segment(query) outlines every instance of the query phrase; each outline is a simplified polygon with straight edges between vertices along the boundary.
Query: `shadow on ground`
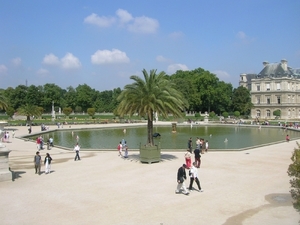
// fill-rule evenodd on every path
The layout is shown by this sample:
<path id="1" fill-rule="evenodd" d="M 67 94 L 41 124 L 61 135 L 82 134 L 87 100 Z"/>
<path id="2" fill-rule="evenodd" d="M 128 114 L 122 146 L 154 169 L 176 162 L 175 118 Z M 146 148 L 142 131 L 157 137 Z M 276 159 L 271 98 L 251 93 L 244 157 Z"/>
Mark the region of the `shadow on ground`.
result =
<path id="1" fill-rule="evenodd" d="M 19 178 L 22 178 L 21 174 L 27 173 L 24 171 L 12 171 L 10 170 L 12 174 L 12 181 L 14 181 Z"/>
<path id="2" fill-rule="evenodd" d="M 160 162 L 162 162 L 174 160 L 178 158 L 177 156 L 170 154 L 161 154 L 161 158 Z M 131 154 L 127 157 L 129 158 L 124 158 L 124 160 L 127 160 L 135 162 L 140 162 L 140 154 Z"/>

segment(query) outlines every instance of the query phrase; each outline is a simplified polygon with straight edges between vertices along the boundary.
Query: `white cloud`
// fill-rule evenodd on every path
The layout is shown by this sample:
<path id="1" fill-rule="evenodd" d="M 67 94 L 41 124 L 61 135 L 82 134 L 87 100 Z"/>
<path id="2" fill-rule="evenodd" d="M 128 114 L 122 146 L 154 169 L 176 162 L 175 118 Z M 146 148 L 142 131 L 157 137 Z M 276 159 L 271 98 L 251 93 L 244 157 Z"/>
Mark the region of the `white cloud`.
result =
<path id="1" fill-rule="evenodd" d="M 111 17 L 110 18 L 108 17 L 104 17 L 106 16 L 99 17 L 97 14 L 93 13 L 91 15 L 87 16 L 84 20 L 85 23 L 87 23 L 95 25 L 101 27 L 108 27 L 112 25 L 115 21 L 115 18 Z"/>
<path id="2" fill-rule="evenodd" d="M 43 60 L 43 63 L 49 65 L 59 65 L 60 63 L 59 58 L 53 54 L 51 53 L 47 55 L 46 54 Z"/>
<path id="3" fill-rule="evenodd" d="M 155 33 L 159 26 L 159 24 L 157 20 L 147 17 L 143 16 L 142 17 L 138 17 L 134 18 L 134 19 L 133 23 L 128 25 L 128 30 L 133 32 L 140 33 Z"/>
<path id="4" fill-rule="evenodd" d="M 21 58 L 19 57 L 12 59 L 12 61 L 11 61 L 14 66 L 20 66 L 22 62 Z"/>
<path id="5" fill-rule="evenodd" d="M 217 71 L 213 71 L 212 73 L 217 75 L 217 77 L 221 80 L 228 80 L 230 78 L 230 74 L 229 74 L 225 71 L 219 70 L 215 70 Z"/>
<path id="6" fill-rule="evenodd" d="M 174 33 L 170 33 L 169 36 L 170 38 L 174 39 L 178 39 L 183 37 L 185 35 L 181 32 L 172 32 Z"/>
<path id="7" fill-rule="evenodd" d="M 68 53 L 61 59 L 61 62 L 62 68 L 67 69 L 77 69 L 81 67 L 81 63 L 78 58 L 73 55 L 74 54 Z"/>
<path id="8" fill-rule="evenodd" d="M 99 50 L 94 53 L 91 57 L 91 62 L 94 64 L 104 64 L 123 63 L 129 63 L 130 61 L 125 52 L 123 52 L 117 49 L 112 49 L 112 51 L 108 50 Z"/>
<path id="9" fill-rule="evenodd" d="M 238 37 L 236 38 L 243 39 L 247 38 L 246 34 L 244 32 L 240 31 L 239 31 L 236 36 Z"/>
<path id="10" fill-rule="evenodd" d="M 113 25 L 116 21 L 123 27 L 128 29 L 128 31 L 138 33 L 155 33 L 157 30 L 159 26 L 159 22 L 155 19 L 144 16 L 138 17 L 134 17 L 127 11 L 122 9 L 118 9 L 116 12 L 116 17 L 109 17 L 101 16 L 101 17 L 94 13 L 88 16 L 84 19 L 84 22 L 87 23 L 95 25 L 101 27 L 109 27 Z"/>
<path id="11" fill-rule="evenodd" d="M 171 60 L 160 55 L 156 57 L 156 61 L 161 62 L 170 62 Z"/>
<path id="12" fill-rule="evenodd" d="M 239 31 L 236 35 L 236 38 L 243 44 L 248 44 L 254 41 L 255 39 L 256 38 L 252 38 L 246 35 L 243 31 Z"/>
<path id="13" fill-rule="evenodd" d="M 45 76 L 49 74 L 49 71 L 45 69 L 42 68 L 38 70 L 37 73 L 38 75 Z"/>
<path id="14" fill-rule="evenodd" d="M 189 70 L 187 66 L 183 64 L 172 64 L 168 66 L 167 70 L 168 74 L 173 74 L 178 70 L 186 71 Z"/>
<path id="15" fill-rule="evenodd" d="M 7 68 L 6 66 L 2 64 L 1 66 L 0 64 L 0 73 L 6 73 L 8 69 Z"/>
<path id="16" fill-rule="evenodd" d="M 133 19 L 132 15 L 125 10 L 121 9 L 118 9 L 116 12 L 117 16 L 118 16 L 121 23 L 127 23 L 132 20 L 133 20 Z"/>

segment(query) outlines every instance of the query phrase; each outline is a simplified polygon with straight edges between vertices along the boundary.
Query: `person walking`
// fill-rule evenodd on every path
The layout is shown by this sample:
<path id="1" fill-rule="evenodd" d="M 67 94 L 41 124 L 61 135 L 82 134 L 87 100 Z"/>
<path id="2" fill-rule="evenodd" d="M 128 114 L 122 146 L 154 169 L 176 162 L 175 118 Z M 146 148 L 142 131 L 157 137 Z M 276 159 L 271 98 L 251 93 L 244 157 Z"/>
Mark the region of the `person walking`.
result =
<path id="1" fill-rule="evenodd" d="M 208 152 L 209 145 L 208 140 L 206 140 L 205 145 L 205 152 Z"/>
<path id="2" fill-rule="evenodd" d="M 180 193 L 180 190 L 183 189 L 183 194 L 188 195 L 189 195 L 189 193 L 185 185 L 186 174 L 185 169 L 187 169 L 187 168 L 186 164 L 184 164 L 178 169 L 177 176 L 177 188 L 175 192 L 176 194 Z"/>
<path id="3" fill-rule="evenodd" d="M 41 162 L 42 162 L 40 154 L 39 156 L 39 151 L 37 151 L 35 157 L 34 155 L 34 160 L 33 160 L 35 168 L 35 174 L 39 174 L 40 176 L 41 166 Z"/>
<path id="4" fill-rule="evenodd" d="M 200 149 L 197 149 L 197 147 L 194 151 L 194 153 L 196 165 L 197 168 L 200 168 L 201 162 L 201 158 L 200 160 L 201 156 L 200 153 Z"/>
<path id="5" fill-rule="evenodd" d="M 50 173 L 51 169 L 51 163 L 52 159 L 49 153 L 46 153 L 46 156 L 44 161 L 45 169 L 45 174 L 46 174 Z"/>
<path id="6" fill-rule="evenodd" d="M 53 140 L 52 136 L 51 138 L 50 136 L 49 141 L 50 147 L 54 147 Z"/>
<path id="7" fill-rule="evenodd" d="M 197 191 L 202 192 L 204 191 L 201 189 L 200 182 L 198 178 L 198 171 L 196 167 L 196 162 L 193 162 L 193 164 L 191 168 L 189 173 L 190 175 L 190 179 L 189 190 L 191 191 L 193 188 L 193 182 L 195 181 L 197 185 L 199 190 Z"/>
<path id="8" fill-rule="evenodd" d="M 122 147 L 124 151 L 124 158 L 128 158 L 128 148 L 127 143 L 125 140 L 124 145 L 122 145 Z"/>
<path id="9" fill-rule="evenodd" d="M 188 141 L 188 148 L 191 153 L 192 151 L 192 145 L 193 147 L 192 141 L 192 137 L 190 137 L 190 139 Z"/>
<path id="10" fill-rule="evenodd" d="M 122 153 L 122 142 L 120 141 L 117 147 L 119 155 L 117 155 L 122 157 L 123 156 Z"/>
<path id="11" fill-rule="evenodd" d="M 81 160 L 79 155 L 80 147 L 78 144 L 78 142 L 74 148 L 74 150 L 76 153 L 74 160 L 75 162 L 78 158 L 78 160 Z"/>
<path id="12" fill-rule="evenodd" d="M 192 156 L 189 149 L 188 148 L 184 156 L 185 158 L 187 168 L 188 170 L 191 166 L 191 158 Z"/>

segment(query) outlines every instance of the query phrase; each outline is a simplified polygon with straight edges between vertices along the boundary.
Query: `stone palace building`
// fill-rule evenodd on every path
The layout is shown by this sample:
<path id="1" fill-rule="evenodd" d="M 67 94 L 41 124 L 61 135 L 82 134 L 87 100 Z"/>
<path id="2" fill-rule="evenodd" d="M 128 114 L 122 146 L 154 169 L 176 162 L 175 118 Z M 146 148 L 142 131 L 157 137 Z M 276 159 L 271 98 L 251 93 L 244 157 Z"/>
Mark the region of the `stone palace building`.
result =
<path id="1" fill-rule="evenodd" d="M 276 110 L 281 110 L 281 119 L 300 119 L 300 69 L 295 69 L 288 67 L 287 60 L 283 59 L 280 63 L 273 63 L 263 62 L 263 68 L 259 74 L 241 74 L 240 77 L 239 85 L 248 88 L 251 94 L 251 100 L 254 106 L 251 110 L 251 118 L 258 118 L 262 120 L 267 119 L 273 119 L 276 117 L 272 114 Z"/>

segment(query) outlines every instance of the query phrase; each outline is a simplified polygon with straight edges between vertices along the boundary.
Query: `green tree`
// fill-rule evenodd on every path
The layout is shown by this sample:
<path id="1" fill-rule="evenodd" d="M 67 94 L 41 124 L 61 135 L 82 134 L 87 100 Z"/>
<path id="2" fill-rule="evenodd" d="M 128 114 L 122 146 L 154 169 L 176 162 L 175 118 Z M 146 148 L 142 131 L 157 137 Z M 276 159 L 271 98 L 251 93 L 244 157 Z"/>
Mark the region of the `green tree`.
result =
<path id="1" fill-rule="evenodd" d="M 226 118 L 229 116 L 229 113 L 227 112 L 223 112 L 222 115 L 225 119 Z"/>
<path id="2" fill-rule="evenodd" d="M 63 89 L 61 89 L 58 85 L 54 84 L 50 84 L 48 83 L 43 86 L 41 91 L 43 92 L 43 98 L 39 106 L 42 106 L 45 110 L 47 112 L 51 112 L 52 110 L 52 102 L 54 101 L 55 106 L 60 106 L 63 96 Z"/>
<path id="3" fill-rule="evenodd" d="M 43 87 L 39 86 L 41 87 L 37 87 L 34 85 L 32 85 L 28 87 L 26 93 L 26 102 L 27 104 L 41 106 L 42 101 L 43 97 L 43 93 L 41 88 Z"/>
<path id="4" fill-rule="evenodd" d="M 235 111 L 234 114 L 235 117 L 239 117 L 240 116 L 240 112 L 239 111 Z"/>
<path id="5" fill-rule="evenodd" d="M 278 109 L 278 110 L 273 111 L 273 115 L 276 117 L 279 117 L 280 119 L 281 114 L 281 110 Z"/>
<path id="6" fill-rule="evenodd" d="M 88 108 L 87 111 L 88 115 L 92 117 L 94 116 L 96 111 L 95 108 Z"/>
<path id="7" fill-rule="evenodd" d="M 0 95 L 0 107 L 1 111 L 2 109 L 6 110 L 8 107 L 8 105 L 6 97 L 5 97 L 3 92 L 1 92 Z"/>
<path id="8" fill-rule="evenodd" d="M 299 212 L 300 212 L 300 146 L 298 142 L 297 143 L 298 148 L 295 148 L 291 158 L 292 162 L 293 163 L 289 165 L 287 173 L 291 178 L 290 182 L 291 186 L 291 190 L 290 191 L 291 195 L 294 200 L 293 205 L 295 209 Z"/>
<path id="9" fill-rule="evenodd" d="M 68 107 L 64 108 L 63 109 L 63 113 L 68 117 L 72 112 L 72 108 Z"/>
<path id="10" fill-rule="evenodd" d="M 12 107 L 8 107 L 6 110 L 6 114 L 11 118 L 12 118 L 15 112 L 15 111 Z"/>
<path id="11" fill-rule="evenodd" d="M 31 117 L 36 116 L 34 117 L 38 117 L 42 115 L 39 107 L 38 106 L 26 104 L 26 105 L 21 106 L 17 111 L 19 115 L 23 115 L 27 117 L 27 122 L 28 124 L 32 124 Z"/>
<path id="12" fill-rule="evenodd" d="M 154 113 L 156 112 L 165 118 L 168 117 L 169 112 L 175 117 L 182 117 L 182 112 L 187 104 L 183 96 L 175 87 L 173 83 L 169 81 L 168 76 L 163 72 L 156 74 L 156 70 L 151 70 L 149 75 L 145 69 L 141 72 L 143 72 L 144 79 L 134 75 L 129 78 L 135 82 L 125 86 L 124 90 L 121 93 L 117 99 L 120 103 L 117 108 L 117 113 L 122 117 L 127 114 L 132 115 L 137 112 L 140 116 L 147 117 L 147 144 L 152 145 L 154 144 L 153 139 L 153 121 Z"/>
<path id="13" fill-rule="evenodd" d="M 10 100 L 10 106 L 14 108 L 15 109 L 17 109 L 23 105 L 27 104 L 26 100 L 27 98 L 27 89 L 28 87 L 24 85 L 19 85 L 14 89 L 10 89 L 10 93 L 8 94 L 10 97 L 9 102 Z"/>
<path id="14" fill-rule="evenodd" d="M 239 87 L 233 90 L 232 101 L 233 112 L 234 111 L 238 111 L 243 115 L 247 115 L 249 114 L 251 109 L 253 106 L 253 104 L 251 102 L 251 96 L 250 92 L 247 88 L 240 86 Z"/>
<path id="15" fill-rule="evenodd" d="M 84 85 L 80 85 L 76 88 L 77 96 L 77 100 L 76 98 L 77 106 L 83 107 L 82 108 L 82 110 L 85 111 L 92 106 L 96 99 L 96 91 L 90 87 L 86 84 L 82 84 Z"/>
<path id="16" fill-rule="evenodd" d="M 75 109 L 76 105 L 77 92 L 76 91 L 72 86 L 69 86 L 64 93 L 63 97 L 65 101 L 65 107 L 69 106 L 70 107 L 73 109 Z"/>

